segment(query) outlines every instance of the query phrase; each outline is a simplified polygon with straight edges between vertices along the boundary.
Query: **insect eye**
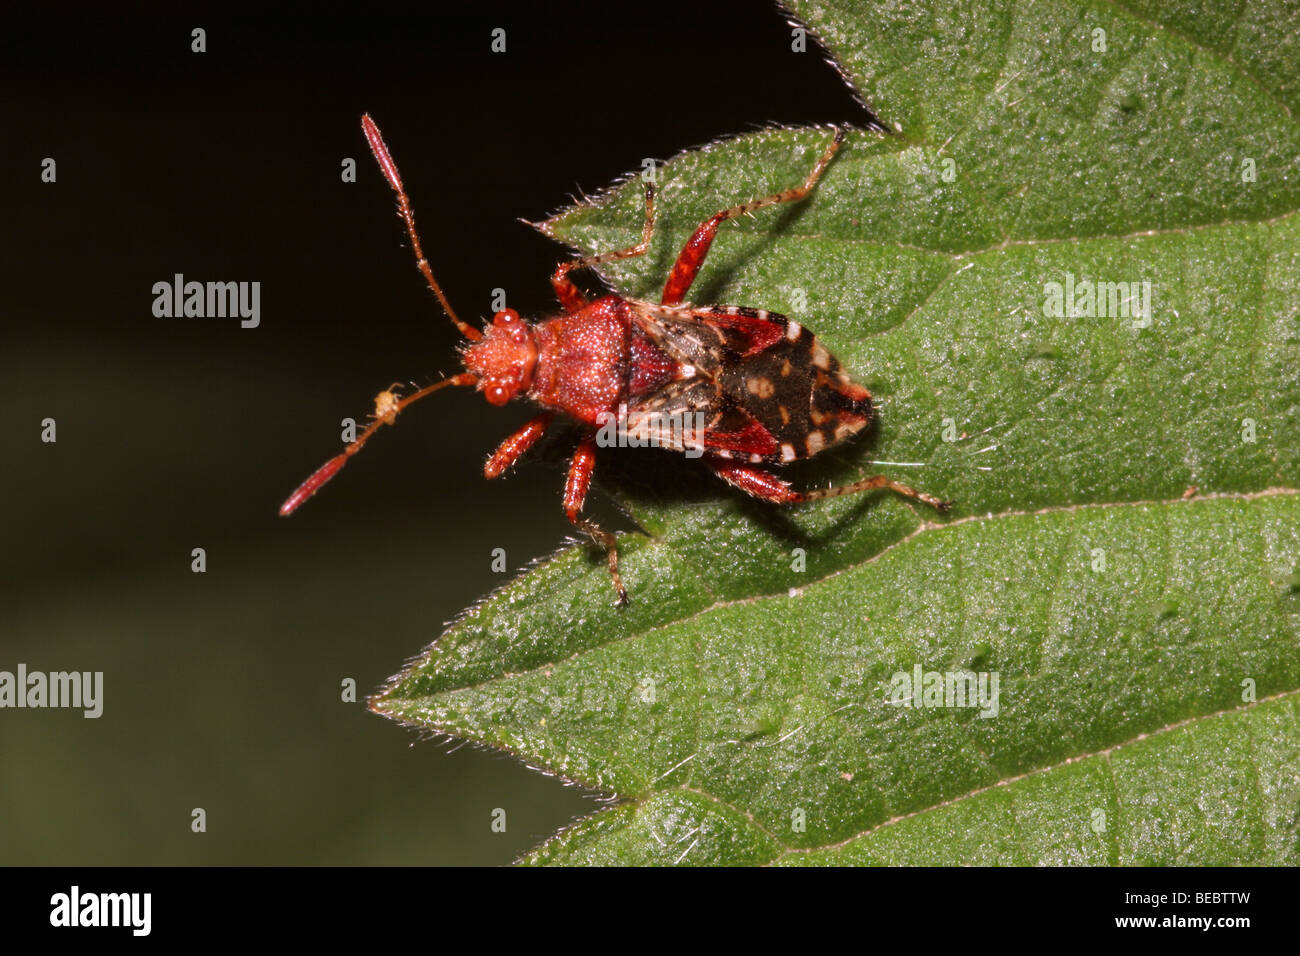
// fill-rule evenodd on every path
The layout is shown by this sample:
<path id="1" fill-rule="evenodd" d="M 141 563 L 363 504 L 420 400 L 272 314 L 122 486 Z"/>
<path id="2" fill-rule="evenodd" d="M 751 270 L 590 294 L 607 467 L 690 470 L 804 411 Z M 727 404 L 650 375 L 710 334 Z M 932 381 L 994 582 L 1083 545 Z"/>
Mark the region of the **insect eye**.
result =
<path id="1" fill-rule="evenodd" d="M 520 317 L 517 311 L 510 308 L 495 313 L 494 320 L 495 325 L 505 327 L 520 322 Z"/>
<path id="2" fill-rule="evenodd" d="M 484 396 L 489 403 L 497 406 L 501 406 L 507 403 L 511 397 L 511 393 L 504 385 L 498 384 L 490 384 L 484 391 Z"/>

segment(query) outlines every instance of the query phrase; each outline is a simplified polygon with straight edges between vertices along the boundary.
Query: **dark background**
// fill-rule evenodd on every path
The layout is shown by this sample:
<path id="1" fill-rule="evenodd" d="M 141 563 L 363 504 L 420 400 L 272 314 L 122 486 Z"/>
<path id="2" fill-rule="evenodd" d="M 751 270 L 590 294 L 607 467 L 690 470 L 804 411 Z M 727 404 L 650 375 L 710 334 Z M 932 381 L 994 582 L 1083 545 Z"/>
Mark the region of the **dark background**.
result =
<path id="1" fill-rule="evenodd" d="M 543 454 L 497 483 L 482 480 L 482 458 L 530 413 L 522 404 L 499 410 L 459 389 L 416 407 L 295 517 L 278 519 L 276 507 L 301 479 L 340 448 L 339 419 L 367 415 L 374 393 L 395 381 L 425 384 L 456 370 L 455 335 L 415 271 L 390 193 L 370 160 L 357 121 L 368 110 L 384 132 L 412 196 L 428 257 L 455 307 L 477 324 L 498 286 L 526 316 L 554 308 L 547 276 L 566 251 L 525 225 L 655 158 L 771 123 L 863 122 L 867 116 L 816 47 L 794 54 L 783 12 L 764 1 L 619 5 L 593 2 L 482 4 L 474 15 L 371 11 L 352 5 L 277 16 L 54 14 L 6 17 L 0 33 L 0 179 L 4 216 L 0 279 L 0 404 L 7 441 L 1 474 L 0 669 L 105 671 L 104 716 L 90 721 L 74 710 L 0 710 L 0 864 L 506 863 L 598 802 L 497 753 L 433 742 L 364 710 L 364 697 L 438 635 L 444 622 L 496 585 L 490 550 L 505 547 L 512 570 L 556 548 L 571 531 L 558 505 L 563 476 L 559 453 Z M 190 280 L 261 281 L 261 327 L 242 330 L 237 319 L 154 318 L 152 285 L 181 272 Z M 360 702 L 340 703 L 340 681 L 356 679 Z M 507 30 L 507 53 L 490 53 L 491 29 Z M 340 182 L 343 158 L 357 159 L 358 183 Z M 56 418 L 58 443 L 42 444 L 40 422 Z M 57 160 L 57 184 L 39 181 L 44 157 Z M 207 810 L 207 833 L 190 832 L 192 808 Z M 207 53 L 190 52 L 193 27 L 207 30 Z M 192 548 L 206 548 L 207 573 L 191 573 Z M 507 809 L 508 832 L 489 829 L 495 807 Z"/>

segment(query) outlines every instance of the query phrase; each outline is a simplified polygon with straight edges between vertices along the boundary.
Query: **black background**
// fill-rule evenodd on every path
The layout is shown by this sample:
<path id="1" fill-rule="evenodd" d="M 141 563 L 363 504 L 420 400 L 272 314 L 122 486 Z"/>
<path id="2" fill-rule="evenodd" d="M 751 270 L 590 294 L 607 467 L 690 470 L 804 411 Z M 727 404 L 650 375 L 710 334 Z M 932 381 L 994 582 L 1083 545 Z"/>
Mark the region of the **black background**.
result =
<path id="1" fill-rule="evenodd" d="M 278 519 L 277 505 L 302 478 L 339 448 L 339 419 L 367 415 L 373 394 L 395 381 L 425 384 L 456 370 L 455 335 L 415 271 L 389 192 L 370 159 L 357 120 L 370 111 L 384 132 L 413 198 L 427 254 L 454 305 L 473 322 L 489 313 L 493 287 L 527 316 L 554 308 L 547 276 L 566 251 L 525 225 L 641 166 L 641 162 L 769 124 L 862 123 L 868 116 L 816 47 L 795 54 L 784 13 L 770 3 L 732 1 L 688 4 L 486 3 L 442 15 L 436 3 L 379 11 L 352 4 L 275 14 L 106 15 L 73 11 L 8 17 L 0 34 L 4 248 L 0 261 L 0 400 L 6 434 L 0 562 L 0 669 L 105 671 L 104 717 L 90 721 L 70 711 L 0 710 L 0 752 L 8 782 L 0 793 L 0 864 L 505 863 L 597 803 L 496 753 L 437 745 L 339 699 L 341 679 L 353 677 L 363 698 L 438 634 L 443 623 L 503 580 L 489 568 L 491 549 L 505 547 L 511 569 L 554 550 L 571 531 L 559 507 L 560 453 L 543 454 L 500 482 L 482 481 L 482 458 L 530 413 L 521 405 L 495 410 L 470 392 L 442 395 L 415 409 L 295 517 Z M 261 327 L 243 330 L 236 319 L 155 318 L 151 286 L 180 272 L 189 280 L 261 281 Z M 495 807 L 508 810 L 507 834 L 488 828 Z M 41 443 L 41 420 L 56 419 L 58 443 Z M 341 183 L 341 161 L 357 160 L 358 183 Z M 207 573 L 191 573 L 192 548 L 206 549 Z M 206 809 L 207 833 L 191 833 L 192 808 Z M 57 160 L 57 183 L 40 182 L 43 158 Z M 506 29 L 507 52 L 490 52 L 492 28 Z M 192 28 L 206 29 L 207 52 L 191 53 Z"/>

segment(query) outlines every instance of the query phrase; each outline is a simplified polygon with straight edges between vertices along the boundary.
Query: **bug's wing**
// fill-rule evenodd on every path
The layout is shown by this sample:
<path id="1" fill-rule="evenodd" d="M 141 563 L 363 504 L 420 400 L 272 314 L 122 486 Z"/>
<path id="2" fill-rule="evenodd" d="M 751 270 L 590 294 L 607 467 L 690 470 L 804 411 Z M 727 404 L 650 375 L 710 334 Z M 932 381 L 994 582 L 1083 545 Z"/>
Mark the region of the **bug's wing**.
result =
<path id="1" fill-rule="evenodd" d="M 717 455 L 758 461 L 774 455 L 779 448 L 771 433 L 745 409 L 727 399 L 718 382 L 705 376 L 697 377 L 673 382 L 644 397 L 628 408 L 622 431 L 629 438 L 678 451 L 706 451 Z"/>
<path id="2" fill-rule="evenodd" d="M 757 310 L 732 307 L 678 308 L 636 303 L 632 315 L 638 327 L 654 344 L 679 363 L 691 366 L 707 376 L 715 377 L 740 358 L 757 354 L 786 339 L 791 325 L 785 317 Z"/>
<path id="3" fill-rule="evenodd" d="M 693 367 L 698 373 L 710 378 L 716 377 L 722 370 L 731 353 L 722 330 L 700 320 L 693 309 L 676 309 L 637 303 L 632 313 L 634 322 L 652 343 L 680 364 Z"/>
<path id="4" fill-rule="evenodd" d="M 765 424 L 780 447 L 780 460 L 786 462 L 815 455 L 822 450 L 844 442 L 868 427 L 874 414 L 868 390 L 852 382 L 829 353 L 818 345 L 812 335 L 805 330 L 794 342 L 786 339 L 763 351 L 727 364 L 717 378 L 725 399 L 746 409 L 756 420 Z"/>
<path id="5" fill-rule="evenodd" d="M 757 462 L 773 457 L 778 452 L 779 444 L 769 429 L 744 408 L 737 405 L 731 405 L 717 419 L 705 436 L 705 446 L 710 452 L 726 458 L 735 458 Z"/>
<path id="6" fill-rule="evenodd" d="M 697 377 L 672 382 L 638 400 L 627 409 L 626 420 L 620 423 L 622 433 L 635 441 L 684 452 L 689 448 L 698 448 L 707 444 L 708 429 L 723 411 L 723 401 L 718 383 L 706 377 Z"/>
<path id="7" fill-rule="evenodd" d="M 705 447 L 723 457 L 788 462 L 808 457 L 849 439 L 867 427 L 873 417 L 869 391 L 851 381 L 837 361 L 807 329 L 779 314 L 738 307 L 674 308 L 637 303 L 632 315 L 645 335 L 678 363 L 695 367 L 696 374 L 712 381 L 718 392 L 709 406 L 718 410 L 706 432 Z"/>

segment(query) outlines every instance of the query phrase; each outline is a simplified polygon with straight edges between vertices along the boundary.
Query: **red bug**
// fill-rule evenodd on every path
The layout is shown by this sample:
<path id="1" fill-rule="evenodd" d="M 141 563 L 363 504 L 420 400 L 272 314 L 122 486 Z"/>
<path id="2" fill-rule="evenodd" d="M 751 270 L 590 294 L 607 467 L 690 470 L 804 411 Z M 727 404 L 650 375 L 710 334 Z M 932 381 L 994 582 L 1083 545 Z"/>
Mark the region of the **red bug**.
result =
<path id="1" fill-rule="evenodd" d="M 680 252 L 657 304 L 609 294 L 590 301 L 567 276 L 571 271 L 644 254 L 654 229 L 654 184 L 646 186 L 642 241 L 629 248 L 559 263 L 550 280 L 564 313 L 531 324 L 512 309 L 499 311 L 483 333 L 458 318 L 434 277 L 416 231 L 413 212 L 395 163 L 369 115 L 362 117 L 362 128 L 380 168 L 396 194 L 418 267 L 449 318 L 468 342 L 461 350 L 466 371 L 400 399 L 392 387 L 379 394 L 370 425 L 347 448 L 308 477 L 281 506 L 280 515 L 289 515 L 332 478 L 382 425 L 393 424 L 400 410 L 449 385 L 475 386 L 492 405 L 503 405 L 520 394 L 544 410 L 504 441 L 485 463 L 485 477 L 496 478 L 526 452 L 561 414 L 585 429 L 570 464 L 562 503 L 569 520 L 607 550 L 609 569 L 621 605 L 628 601 L 618 568 L 616 538 L 581 515 L 594 469 L 598 431 L 617 414 L 618 432 L 681 452 L 698 449 L 706 466 L 724 481 L 765 501 L 789 504 L 884 488 L 947 512 L 951 504 L 877 474 L 840 487 L 800 492 L 767 469 L 818 454 L 855 436 L 871 424 L 873 408 L 869 390 L 851 380 L 834 356 L 797 322 L 764 310 L 730 306 L 696 306 L 683 302 L 723 221 L 772 205 L 800 200 L 808 196 L 846 137 L 840 128 L 801 185 L 718 212 L 701 224 Z M 666 425 L 693 419 L 703 424 L 696 443 L 688 442 L 685 429 Z"/>

